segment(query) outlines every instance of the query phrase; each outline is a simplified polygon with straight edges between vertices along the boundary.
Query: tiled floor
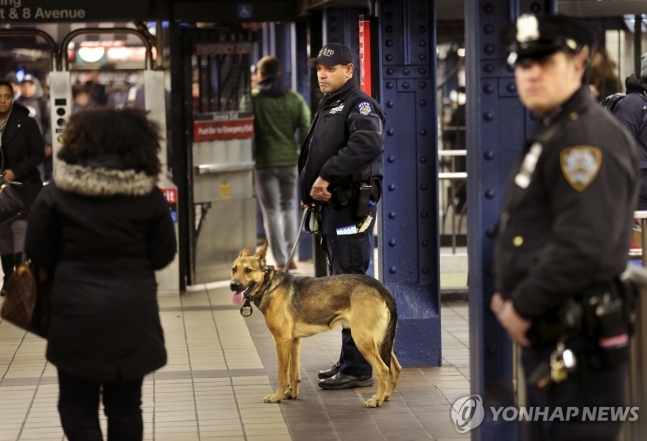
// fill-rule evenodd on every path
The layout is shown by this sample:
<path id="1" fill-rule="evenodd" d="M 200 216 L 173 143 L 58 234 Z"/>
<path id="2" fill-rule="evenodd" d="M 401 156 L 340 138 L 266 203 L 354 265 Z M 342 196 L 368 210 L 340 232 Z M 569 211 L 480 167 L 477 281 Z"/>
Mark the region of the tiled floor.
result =
<path id="1" fill-rule="evenodd" d="M 167 342 L 170 363 L 145 379 L 143 403 L 146 440 L 167 441 L 261 441 L 388 440 L 407 441 L 468 439 L 457 433 L 449 417 L 450 403 L 469 393 L 468 317 L 466 304 L 445 304 L 442 312 L 443 368 L 408 368 L 404 370 L 392 400 L 377 409 L 365 409 L 361 403 L 374 393 L 375 387 L 343 391 L 323 391 L 317 385 L 317 370 L 328 367 L 337 360 L 340 344 L 340 331 L 336 330 L 304 339 L 302 347 L 302 383 L 299 398 L 276 404 L 264 404 L 261 399 L 276 385 L 276 361 L 273 341 L 258 310 L 245 320 L 230 301 L 231 294 L 226 287 L 199 288 L 179 298 L 160 298 L 160 312 Z M 64 441 L 56 407 L 58 389 L 55 369 L 44 360 L 45 341 L 22 331 L 5 322 L 0 322 L 0 441 L 49 440 Z M 301 264 L 301 271 L 307 273 L 309 266 Z"/>

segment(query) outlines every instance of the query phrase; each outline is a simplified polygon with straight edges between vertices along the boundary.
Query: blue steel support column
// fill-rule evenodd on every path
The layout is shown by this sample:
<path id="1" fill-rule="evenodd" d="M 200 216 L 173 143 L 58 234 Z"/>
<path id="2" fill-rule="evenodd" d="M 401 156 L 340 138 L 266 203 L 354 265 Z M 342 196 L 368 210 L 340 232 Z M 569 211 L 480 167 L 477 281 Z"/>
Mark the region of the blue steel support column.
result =
<path id="1" fill-rule="evenodd" d="M 359 16 L 368 12 L 368 9 L 354 8 L 347 8 L 345 9 L 330 9 L 324 10 L 324 43 L 341 43 L 352 49 L 356 74 L 359 60 Z"/>
<path id="2" fill-rule="evenodd" d="M 294 42 L 292 41 L 291 28 L 292 24 L 283 22 L 281 23 L 276 23 L 274 27 L 275 41 L 274 55 L 281 61 L 282 72 L 282 76 L 285 86 L 291 89 L 294 87 L 291 82 L 292 76 L 292 72 L 294 68 L 293 64 Z"/>
<path id="3" fill-rule="evenodd" d="M 301 20 L 296 22 L 296 37 L 294 43 L 294 50 L 296 54 L 296 63 L 295 67 L 296 73 L 296 89 L 304 98 L 309 107 L 311 108 L 310 70 L 307 66 L 307 61 L 310 57 L 308 50 L 308 21 Z M 313 241 L 308 233 L 302 232 L 300 236 L 298 251 L 299 260 L 308 260 L 313 258 Z"/>
<path id="4" fill-rule="evenodd" d="M 507 53 L 500 36 L 503 28 L 520 14 L 530 12 L 538 14 L 555 12 L 556 0 L 533 1 L 529 0 L 465 0 L 467 125 L 468 211 L 469 288 L 471 392 L 481 396 L 486 410 L 484 422 L 472 432 L 472 440 L 512 441 L 517 439 L 516 426 L 510 423 L 493 422 L 489 407 L 514 406 L 514 393 L 512 381 L 512 347 L 509 339 L 489 309 L 489 303 L 494 292 L 493 245 L 504 186 L 513 163 L 519 155 L 525 136 L 536 124 L 534 118 L 526 112 L 518 98 L 514 81 L 514 69 L 506 63 Z"/>
<path id="5" fill-rule="evenodd" d="M 395 350 L 403 366 L 441 366 L 441 353 L 439 273 L 437 126 L 434 4 L 424 0 L 407 0 L 401 1 L 381 0 L 378 7 L 380 24 L 379 57 L 382 77 L 380 81 L 382 103 L 387 114 L 385 130 L 384 178 L 380 217 L 379 249 L 383 252 L 380 271 L 383 281 L 395 296 L 398 304 L 398 327 Z"/>

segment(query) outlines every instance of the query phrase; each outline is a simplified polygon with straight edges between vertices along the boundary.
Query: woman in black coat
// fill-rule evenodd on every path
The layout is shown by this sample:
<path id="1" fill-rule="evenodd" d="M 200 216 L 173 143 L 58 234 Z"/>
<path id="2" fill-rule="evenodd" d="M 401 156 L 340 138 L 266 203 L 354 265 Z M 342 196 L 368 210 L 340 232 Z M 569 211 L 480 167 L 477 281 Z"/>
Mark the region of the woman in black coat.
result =
<path id="1" fill-rule="evenodd" d="M 48 334 L 47 359 L 58 368 L 60 394 L 58 407 L 64 431 L 69 441 L 101 441 L 102 437 L 97 410 L 101 388 L 108 424 L 108 439 L 112 441 L 141 441 L 143 434 L 141 407 L 141 389 L 144 376 L 166 364 L 166 355 L 156 296 L 157 287 L 154 272 L 171 263 L 176 252 L 176 240 L 173 223 L 166 200 L 156 184 L 160 172 L 159 151 L 159 128 L 147 119 L 143 111 L 135 109 L 118 110 L 102 108 L 84 111 L 72 116 L 67 126 L 64 144 L 57 156 L 53 181 L 42 190 L 34 205 L 29 221 L 25 248 L 27 256 L 53 276 L 52 295 L 53 315 Z"/>
<path id="2" fill-rule="evenodd" d="M 17 189 L 22 198 L 24 209 L 21 215 L 13 221 L 0 225 L 0 259 L 4 276 L 4 281 L 0 295 L 4 295 L 5 284 L 17 264 L 21 263 L 28 217 L 32 204 L 43 185 L 37 168 L 44 158 L 44 143 L 37 122 L 29 116 L 29 110 L 21 105 L 13 102 L 13 89 L 10 83 L 0 80 L 0 166 L 5 181 L 16 181 L 22 184 Z"/>

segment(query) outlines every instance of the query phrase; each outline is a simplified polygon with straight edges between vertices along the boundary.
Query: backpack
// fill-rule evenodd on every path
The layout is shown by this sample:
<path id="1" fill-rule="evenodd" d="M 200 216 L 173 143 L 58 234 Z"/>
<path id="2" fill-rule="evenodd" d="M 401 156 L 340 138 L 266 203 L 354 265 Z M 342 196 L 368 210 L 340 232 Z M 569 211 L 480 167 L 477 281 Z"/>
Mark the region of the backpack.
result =
<path id="1" fill-rule="evenodd" d="M 615 114 L 617 107 L 618 103 L 627 95 L 623 93 L 616 93 L 611 95 L 610 95 L 605 98 L 601 101 L 601 105 L 607 110 L 614 114 Z M 643 128 L 647 122 L 647 113 L 646 111 L 644 116 L 643 116 L 641 124 L 638 129 L 639 133 Z"/>

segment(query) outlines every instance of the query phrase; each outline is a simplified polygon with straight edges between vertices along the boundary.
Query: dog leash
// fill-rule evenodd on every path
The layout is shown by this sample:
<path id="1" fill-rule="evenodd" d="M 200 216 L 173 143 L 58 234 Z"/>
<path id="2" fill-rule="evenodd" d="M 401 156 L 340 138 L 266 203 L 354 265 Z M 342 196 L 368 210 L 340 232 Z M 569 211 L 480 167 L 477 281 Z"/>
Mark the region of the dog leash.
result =
<path id="1" fill-rule="evenodd" d="M 287 272 L 290 264 L 293 258 L 297 248 L 301 233 L 304 227 L 305 222 L 309 209 L 306 207 L 304 210 L 298 230 L 294 245 L 282 271 L 283 272 Z"/>

